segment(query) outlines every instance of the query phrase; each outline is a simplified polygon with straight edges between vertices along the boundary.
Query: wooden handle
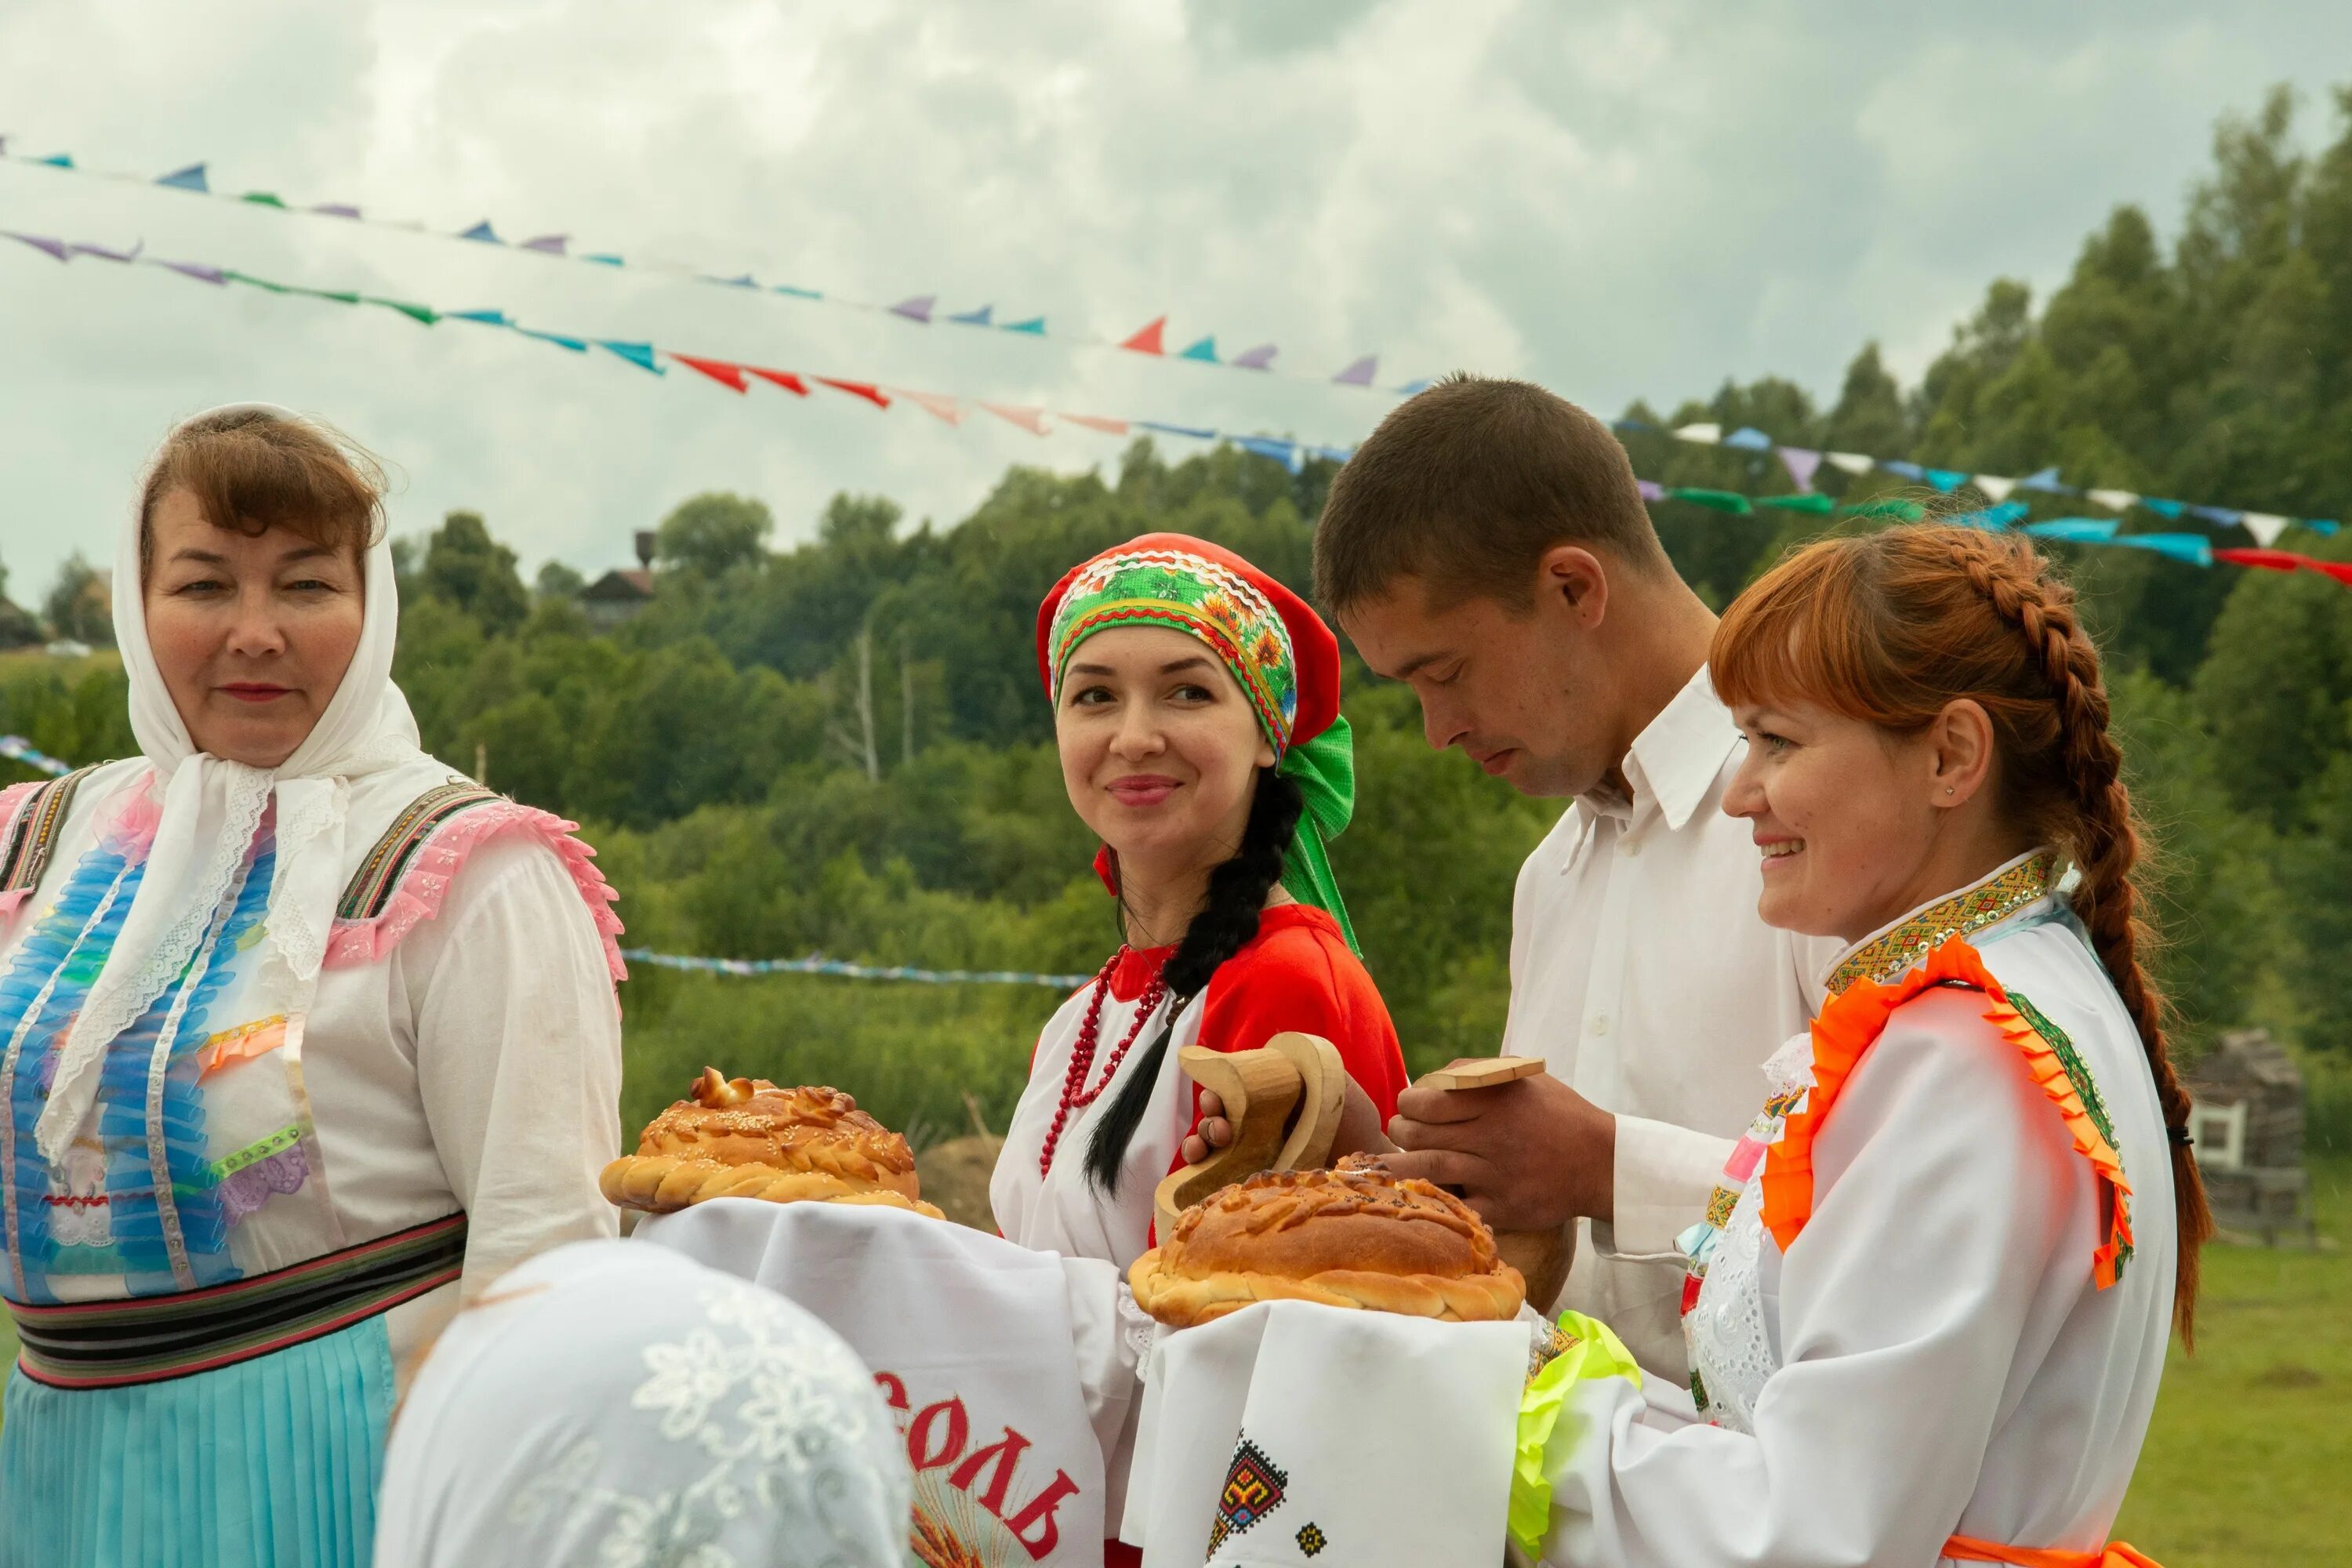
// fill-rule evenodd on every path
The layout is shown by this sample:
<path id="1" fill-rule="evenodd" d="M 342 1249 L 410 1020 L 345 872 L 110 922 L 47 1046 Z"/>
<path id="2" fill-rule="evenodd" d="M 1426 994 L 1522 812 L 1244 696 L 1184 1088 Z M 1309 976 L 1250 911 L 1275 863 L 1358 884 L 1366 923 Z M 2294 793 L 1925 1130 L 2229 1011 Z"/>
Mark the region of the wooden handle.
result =
<path id="1" fill-rule="evenodd" d="M 1344 1107 L 1348 1075 L 1335 1047 L 1321 1037 L 1286 1031 L 1257 1049 L 1231 1053 L 1188 1046 L 1178 1052 L 1179 1065 L 1188 1077 L 1217 1095 L 1234 1135 L 1227 1146 L 1163 1179 L 1154 1193 L 1159 1236 L 1167 1237 L 1181 1212 L 1228 1185 L 1262 1172 L 1317 1168 L 1328 1163 Z"/>
<path id="2" fill-rule="evenodd" d="M 1460 1089 L 1491 1087 L 1539 1074 L 1547 1070 L 1543 1058 L 1522 1057 L 1499 1057 L 1465 1063 L 1430 1072 L 1416 1080 L 1416 1087 Z"/>
<path id="3" fill-rule="evenodd" d="M 1299 1070 L 1286 1054 L 1269 1048 L 1224 1054 L 1194 1045 L 1179 1050 L 1179 1064 L 1187 1076 L 1219 1097 L 1234 1134 L 1232 1142 L 1199 1163 L 1186 1166 L 1164 1178 L 1155 1191 L 1155 1212 L 1161 1238 L 1171 1233 L 1177 1215 L 1215 1191 L 1268 1168 L 1285 1142 L 1285 1120 L 1300 1097 L 1303 1085 Z"/>

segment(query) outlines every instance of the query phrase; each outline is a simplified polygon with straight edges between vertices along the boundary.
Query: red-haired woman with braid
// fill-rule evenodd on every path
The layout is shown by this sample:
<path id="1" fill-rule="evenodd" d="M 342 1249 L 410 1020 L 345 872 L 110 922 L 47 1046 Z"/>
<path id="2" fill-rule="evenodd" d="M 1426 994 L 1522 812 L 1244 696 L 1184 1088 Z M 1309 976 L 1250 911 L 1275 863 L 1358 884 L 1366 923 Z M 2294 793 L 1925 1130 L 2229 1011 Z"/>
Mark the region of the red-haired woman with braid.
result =
<path id="1" fill-rule="evenodd" d="M 2005 1563 L 2073 1568 L 2147 1561 L 2108 1540 L 2153 1409 L 2170 1328 L 2190 1335 L 2199 1247 L 2210 1227 L 2186 1130 L 2189 1102 L 2167 1058 L 2161 1003 L 2143 970 L 2137 868 L 2143 845 L 2122 776 L 2098 661 L 2066 588 L 2022 541 L 1927 525 L 1816 543 L 1777 567 L 1731 606 L 1715 638 L 1709 668 L 1750 743 L 1724 809 L 1751 822 L 1765 868 L 1760 913 L 1772 925 L 1846 939 L 1815 1025 L 1767 1064 L 1766 1107 L 1733 1157 L 1704 1219 L 1684 1236 L 1691 1389 L 1638 1388 L 1597 1324 L 1530 1389 L 1512 1519 L 1514 1535 L 1549 1563 L 1640 1564 Z"/>

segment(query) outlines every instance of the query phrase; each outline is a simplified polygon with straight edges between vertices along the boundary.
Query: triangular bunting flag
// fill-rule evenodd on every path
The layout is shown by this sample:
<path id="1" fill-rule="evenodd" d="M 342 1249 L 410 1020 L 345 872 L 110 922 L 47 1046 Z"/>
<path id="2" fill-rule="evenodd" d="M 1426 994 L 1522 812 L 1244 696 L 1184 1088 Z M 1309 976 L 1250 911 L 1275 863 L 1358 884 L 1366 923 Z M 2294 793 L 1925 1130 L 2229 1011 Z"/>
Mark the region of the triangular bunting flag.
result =
<path id="1" fill-rule="evenodd" d="M 70 253 L 67 243 L 59 239 L 25 234 L 13 231 L 0 231 L 0 237 L 6 237 L 44 252 L 62 262 L 69 260 Z"/>
<path id="2" fill-rule="evenodd" d="M 2092 489 L 2084 491 L 2086 499 L 2105 509 L 2120 512 L 2129 510 L 2139 499 L 2136 493 L 2114 489 Z"/>
<path id="3" fill-rule="evenodd" d="M 484 243 L 499 244 L 505 243 L 496 233 L 489 220 L 485 219 L 459 234 L 457 237 Z"/>
<path id="4" fill-rule="evenodd" d="M 1927 470 L 1918 464 L 1906 460 L 1889 459 L 1880 461 L 1878 466 L 1889 472 L 1915 480 L 1925 480 Z"/>
<path id="5" fill-rule="evenodd" d="M 1370 386 L 1377 373 L 1377 356 L 1367 355 L 1357 360 L 1332 378 L 1333 384 L 1363 386 Z"/>
<path id="6" fill-rule="evenodd" d="M 1205 441 L 1217 439 L 1217 434 L 1214 430 L 1183 426 L 1154 421 L 1134 421 L 1137 427 L 1160 433 L 1184 437 Z"/>
<path id="7" fill-rule="evenodd" d="M 1046 331 L 1045 319 L 1040 316 L 1015 322 L 1004 324 L 1001 330 L 1011 332 L 1017 332 L 1034 335 L 1044 335 Z"/>
<path id="8" fill-rule="evenodd" d="M 1973 476 L 1969 482 L 1990 500 L 1997 504 L 2006 501 L 2012 491 L 2017 488 L 2019 482 L 2016 479 L 1979 474 Z"/>
<path id="9" fill-rule="evenodd" d="M 536 237 L 521 243 L 518 248 L 539 253 L 561 257 L 567 254 L 569 237 L 562 234 L 552 234 Z"/>
<path id="10" fill-rule="evenodd" d="M 894 388 L 895 395 L 912 400 L 929 413 L 950 426 L 960 426 L 964 418 L 964 410 L 961 400 L 955 396 Z"/>
<path id="11" fill-rule="evenodd" d="M 297 291 L 292 287 L 233 269 L 224 269 L 223 275 L 226 280 L 259 288 L 274 293 L 286 294 Z"/>
<path id="12" fill-rule="evenodd" d="M 2179 521 L 2186 510 L 2185 503 L 2176 500 L 2140 496 L 2137 503 L 2169 521 Z"/>
<path id="13" fill-rule="evenodd" d="M 1162 316 L 1154 320 L 1122 342 L 1119 347 L 1141 353 L 1159 355 L 1164 353 L 1163 337 L 1166 317 Z"/>
<path id="14" fill-rule="evenodd" d="M 1960 471 L 1934 468 L 1923 468 L 1922 477 L 1940 492 L 1949 493 L 1969 479 L 1970 476 Z"/>
<path id="15" fill-rule="evenodd" d="M 2118 534 L 2110 541 L 2114 544 L 2148 550 L 2201 566 L 2210 566 L 2212 558 L 2210 542 L 2202 535 L 2177 533 Z"/>
<path id="16" fill-rule="evenodd" d="M 440 319 L 440 313 L 432 308 L 425 305 L 385 298 L 371 298 L 365 301 L 392 309 L 423 324 L 433 325 Z"/>
<path id="17" fill-rule="evenodd" d="M 76 167 L 70 154 L 58 153 L 31 161 L 38 164 L 70 170 Z"/>
<path id="18" fill-rule="evenodd" d="M 1665 499 L 1665 491 L 1664 487 L 1655 481 L 1644 479 L 1637 479 L 1637 488 L 1643 499 L 1650 502 L 1661 501 Z"/>
<path id="19" fill-rule="evenodd" d="M 1812 479 L 1822 462 L 1823 455 L 1819 451 L 1781 446 L 1779 454 L 1797 489 L 1801 492 L 1811 492 Z"/>
<path id="20" fill-rule="evenodd" d="M 740 393 L 748 392 L 748 384 L 742 367 L 731 363 L 683 354 L 674 351 L 667 351 L 668 357 Z"/>
<path id="21" fill-rule="evenodd" d="M 1406 384 L 1401 390 L 1403 395 L 1412 396 L 1426 390 L 1435 383 L 1430 378 L 1420 378 Z"/>
<path id="22" fill-rule="evenodd" d="M 1715 422 L 1697 422 L 1676 428 L 1671 432 L 1676 438 L 1694 443 L 1713 445 L 1720 442 L 1722 436 L 1721 425 Z"/>
<path id="23" fill-rule="evenodd" d="M 1065 411 L 1056 416 L 1064 421 L 1109 435 L 1124 437 L 1129 433 L 1129 426 L 1127 420 L 1094 416 L 1075 414 Z"/>
<path id="24" fill-rule="evenodd" d="M 287 204 L 276 194 L 266 192 L 250 192 L 238 198 L 245 203 L 275 208 L 287 211 Z"/>
<path id="25" fill-rule="evenodd" d="M 1840 508 L 1838 515 L 1868 519 L 1890 519 L 1906 522 L 1917 522 L 1925 517 L 1925 509 L 1916 501 L 1899 497 L 1884 497 Z"/>
<path id="26" fill-rule="evenodd" d="M 2003 531 L 2030 514 L 2030 506 L 2023 502 L 2009 502 L 1954 515 L 1946 520 L 1951 525 L 1975 528 L 1996 531 Z"/>
<path id="27" fill-rule="evenodd" d="M 341 204 L 320 204 L 307 209 L 315 215 L 327 216 L 356 221 L 362 218 L 362 210 L 356 206 Z"/>
<path id="28" fill-rule="evenodd" d="M 205 163 L 198 163 L 161 177 L 154 182 L 156 185 L 209 195 Z"/>
<path id="29" fill-rule="evenodd" d="M 639 367 L 656 374 L 665 374 L 656 357 L 654 347 L 649 343 L 604 340 L 595 340 L 597 345 Z"/>
<path id="30" fill-rule="evenodd" d="M 2259 549 L 2217 548 L 2211 552 L 2216 561 L 2238 565 L 2290 573 L 2297 571 L 2309 563 L 2310 558 L 2290 552 L 2276 551 L 2266 547 Z"/>
<path id="31" fill-rule="evenodd" d="M 1183 350 L 1177 357 L 1211 363 L 1218 363 L 1213 336 L 1202 338 Z"/>
<path id="32" fill-rule="evenodd" d="M 1318 459 L 1343 465 L 1353 458 L 1355 448 L 1323 446 L 1315 446 L 1309 449 L 1311 456 Z"/>
<path id="33" fill-rule="evenodd" d="M 2026 525 L 2024 531 L 2037 537 L 2073 542 L 2105 542 L 2113 539 L 2119 526 L 2116 521 L 2082 518 L 2067 518 Z"/>
<path id="34" fill-rule="evenodd" d="M 1825 458 L 1832 466 L 1853 476 L 1866 476 L 1875 466 L 1875 459 L 1867 454 L 1832 451 L 1824 454 Z"/>
<path id="35" fill-rule="evenodd" d="M 760 287 L 751 274 L 746 273 L 731 277 L 707 276 L 704 280 L 721 286 L 756 290 Z"/>
<path id="36" fill-rule="evenodd" d="M 2187 509 L 2190 513 L 2204 521 L 2222 526 L 2228 526 L 2239 522 L 2242 514 L 2235 510 L 2214 506 L 2191 504 Z"/>
<path id="37" fill-rule="evenodd" d="M 489 309 L 450 312 L 444 312 L 449 319 L 464 321 L 501 327 L 509 327 L 514 325 L 502 310 Z"/>
<path id="38" fill-rule="evenodd" d="M 73 253 L 126 264 L 135 261 L 143 249 L 143 240 L 128 251 L 121 251 L 85 242 L 73 243 L 69 247 Z"/>
<path id="39" fill-rule="evenodd" d="M 1666 499 L 1684 501 L 1736 515 L 1748 515 L 1753 510 L 1749 499 L 1743 493 L 1706 489 L 1677 487 L 1665 491 Z"/>
<path id="40" fill-rule="evenodd" d="M 809 389 L 803 376 L 793 373 L 746 365 L 742 367 L 748 374 L 795 395 L 804 396 L 809 395 Z"/>
<path id="41" fill-rule="evenodd" d="M 1760 507 L 1819 515 L 1829 515 L 1835 510 L 1835 502 L 1832 497 L 1817 492 L 1808 492 L 1794 495 L 1757 498 L 1756 504 Z"/>
<path id="42" fill-rule="evenodd" d="M 981 327 L 992 326 L 992 305 L 984 304 L 975 310 L 953 314 L 947 319 L 952 323 Z"/>
<path id="43" fill-rule="evenodd" d="M 839 391 L 869 401 L 878 407 L 887 409 L 890 405 L 889 397 L 877 386 L 871 384 L 848 381 L 824 377 L 814 377 L 817 382 Z"/>
<path id="44" fill-rule="evenodd" d="M 908 298 L 887 308 L 890 313 L 925 324 L 930 322 L 936 298 L 932 294 Z"/>
<path id="45" fill-rule="evenodd" d="M 216 286 L 225 285 L 227 280 L 225 272 L 220 268 L 204 264 L 167 260 L 159 260 L 156 264 L 184 276 Z"/>
<path id="46" fill-rule="evenodd" d="M 518 327 L 513 329 L 521 335 L 558 346 L 576 353 L 585 353 L 591 345 L 588 340 L 558 333 Z"/>
<path id="47" fill-rule="evenodd" d="M 1769 437 L 1763 432 L 1751 426 L 1744 426 L 1721 439 L 1722 445 L 1741 449 L 1759 451 L 1769 450 L 1773 444 Z"/>
<path id="48" fill-rule="evenodd" d="M 2287 527 L 2290 520 L 2281 515 L 2248 511 L 2242 513 L 2239 519 L 2240 525 L 2254 537 L 2260 546 L 2266 550 L 2273 545 Z"/>
<path id="49" fill-rule="evenodd" d="M 1259 371 L 1269 370 L 1273 360 L 1278 352 L 1276 345 L 1266 343 L 1253 348 L 1235 357 L 1231 363 L 1234 367 Z"/>
<path id="50" fill-rule="evenodd" d="M 583 254 L 578 258 L 583 261 L 613 268 L 622 268 L 626 265 L 623 258 L 616 255 L 604 253 Z M 779 289 L 779 293 L 789 290 Z"/>
<path id="51" fill-rule="evenodd" d="M 1232 438 L 1235 446 L 1247 452 L 1269 458 L 1281 464 L 1295 474 L 1303 469 L 1304 460 L 1297 443 L 1288 440 L 1255 437 L 1236 437 Z"/>
<path id="52" fill-rule="evenodd" d="M 2044 491 L 2054 492 L 2063 489 L 2060 482 L 2060 470 L 2055 465 L 2040 469 L 2019 481 L 2022 488 Z"/>
<path id="53" fill-rule="evenodd" d="M 1040 408 L 982 402 L 980 406 L 997 416 L 1041 437 L 1047 433 L 1045 411 Z"/>

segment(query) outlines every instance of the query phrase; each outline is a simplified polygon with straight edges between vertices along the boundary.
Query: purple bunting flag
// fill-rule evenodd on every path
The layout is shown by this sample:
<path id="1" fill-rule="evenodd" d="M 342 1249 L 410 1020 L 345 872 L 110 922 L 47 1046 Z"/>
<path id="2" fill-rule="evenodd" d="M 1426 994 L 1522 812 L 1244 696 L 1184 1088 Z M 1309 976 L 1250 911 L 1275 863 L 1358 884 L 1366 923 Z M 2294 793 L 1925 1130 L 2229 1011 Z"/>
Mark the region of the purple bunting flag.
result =
<path id="1" fill-rule="evenodd" d="M 1780 446 L 1778 453 L 1799 493 L 1812 492 L 1812 479 L 1823 458 L 1821 451 Z"/>
<path id="2" fill-rule="evenodd" d="M 923 295 L 906 299 L 888 308 L 889 312 L 923 324 L 929 324 L 937 297 L 930 295 Z"/>
<path id="3" fill-rule="evenodd" d="M 63 240 L 11 231 L 0 231 L 0 237 L 9 238 L 47 253 L 61 262 L 68 260 L 70 254 L 68 245 Z"/>
<path id="4" fill-rule="evenodd" d="M 1370 386 L 1377 373 L 1378 357 L 1368 355 L 1358 359 L 1332 378 L 1333 384 L 1363 386 Z"/>
<path id="5" fill-rule="evenodd" d="M 558 257 L 566 256 L 569 237 L 562 234 L 551 234 L 534 237 L 521 243 L 518 248 Z"/>
<path id="6" fill-rule="evenodd" d="M 1273 360 L 1278 352 L 1276 344 L 1267 343 L 1256 346 L 1237 356 L 1230 363 L 1235 368 L 1262 371 L 1269 370 Z"/>

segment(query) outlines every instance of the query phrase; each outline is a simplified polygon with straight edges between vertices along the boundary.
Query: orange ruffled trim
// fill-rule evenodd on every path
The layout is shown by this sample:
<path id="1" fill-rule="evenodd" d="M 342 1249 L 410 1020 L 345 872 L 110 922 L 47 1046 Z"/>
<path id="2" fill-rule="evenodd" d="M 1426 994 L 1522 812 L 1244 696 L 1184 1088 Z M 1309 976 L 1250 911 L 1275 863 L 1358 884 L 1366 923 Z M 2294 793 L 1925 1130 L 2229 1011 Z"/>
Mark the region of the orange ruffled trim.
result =
<path id="1" fill-rule="evenodd" d="M 1941 1555 L 1955 1561 L 2003 1563 L 2021 1568 L 2160 1568 L 2159 1564 L 2125 1542 L 2116 1542 L 2100 1550 L 2085 1552 L 2005 1546 L 1954 1534 L 1944 1545 Z"/>
<path id="2" fill-rule="evenodd" d="M 1953 984 L 1983 992 L 1991 1003 L 1983 1016 L 2021 1053 L 2030 1074 L 2064 1120 L 2077 1151 L 2086 1158 L 2107 1190 L 2108 1233 L 2093 1256 L 2097 1288 L 2111 1287 L 2132 1242 L 2128 1187 L 2118 1154 L 2091 1119 L 2054 1049 L 2014 1007 L 1973 946 L 1955 936 L 1891 984 L 1859 980 L 1826 1005 L 1811 1025 L 1813 1083 L 1801 1107 L 1788 1113 L 1780 1139 L 1767 1149 L 1761 1184 L 1761 1220 L 1785 1254 L 1811 1216 L 1814 1193 L 1813 1142 L 1854 1068 L 1883 1033 L 1895 1010 L 1927 989 Z"/>

